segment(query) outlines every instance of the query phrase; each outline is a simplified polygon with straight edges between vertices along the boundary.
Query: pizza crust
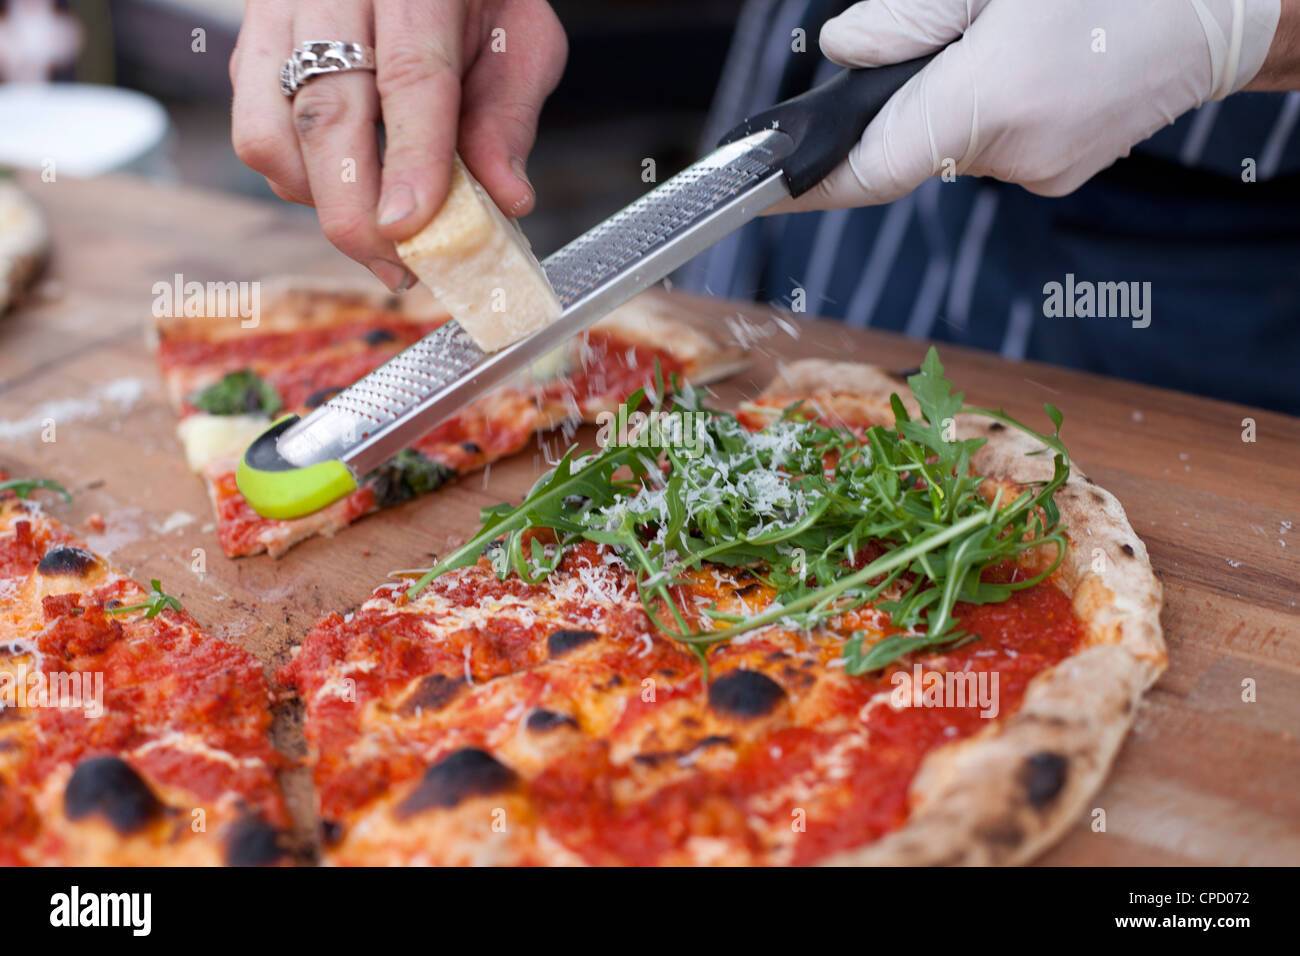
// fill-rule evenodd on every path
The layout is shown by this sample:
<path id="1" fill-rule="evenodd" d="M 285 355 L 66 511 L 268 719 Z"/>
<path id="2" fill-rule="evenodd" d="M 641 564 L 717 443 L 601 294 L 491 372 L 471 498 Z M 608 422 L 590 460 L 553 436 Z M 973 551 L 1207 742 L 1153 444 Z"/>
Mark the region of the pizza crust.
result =
<path id="1" fill-rule="evenodd" d="M 1058 839 L 1080 816 L 1103 781 L 1136 714 L 1141 695 L 1167 667 L 1167 656 L 1159 619 L 1163 593 L 1143 543 L 1131 527 L 1120 502 L 1072 464 L 1070 477 L 1055 497 L 1072 544 L 1053 579 L 1069 596 L 1086 630 L 1088 648 L 1034 678 L 1017 713 L 976 736 L 935 751 L 926 757 L 910 789 L 910 816 L 905 826 L 870 845 L 833 856 L 826 865 L 1014 864 L 1027 861 Z M 810 359 L 790 365 L 763 394 L 764 399 L 806 397 L 834 412 L 869 412 L 869 419 L 892 423 L 889 394 L 907 395 L 906 385 L 877 366 Z M 972 458 L 975 471 L 1014 483 L 1046 480 L 1053 470 L 1050 454 L 1026 455 L 1044 446 L 1028 435 L 981 415 L 963 414 L 956 423 L 958 438 L 985 437 L 988 443 Z M 903 402 L 914 415 L 918 410 L 909 395 Z"/>
<path id="2" fill-rule="evenodd" d="M 37 275 L 46 260 L 49 250 L 49 233 L 43 216 L 38 206 L 16 184 L 0 181 L 0 315 L 4 314 Z"/>

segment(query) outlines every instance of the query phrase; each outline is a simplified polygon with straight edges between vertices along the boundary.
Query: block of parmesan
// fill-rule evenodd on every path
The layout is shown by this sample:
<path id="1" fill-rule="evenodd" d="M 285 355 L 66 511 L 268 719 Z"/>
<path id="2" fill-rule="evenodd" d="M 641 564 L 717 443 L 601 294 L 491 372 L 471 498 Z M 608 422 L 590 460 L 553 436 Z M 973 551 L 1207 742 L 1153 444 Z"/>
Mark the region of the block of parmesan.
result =
<path id="1" fill-rule="evenodd" d="M 563 310 L 518 224 L 505 216 L 456 155 L 449 194 L 441 209 L 425 229 L 397 246 L 400 257 L 483 350 L 491 352 L 518 341 L 558 317 Z"/>

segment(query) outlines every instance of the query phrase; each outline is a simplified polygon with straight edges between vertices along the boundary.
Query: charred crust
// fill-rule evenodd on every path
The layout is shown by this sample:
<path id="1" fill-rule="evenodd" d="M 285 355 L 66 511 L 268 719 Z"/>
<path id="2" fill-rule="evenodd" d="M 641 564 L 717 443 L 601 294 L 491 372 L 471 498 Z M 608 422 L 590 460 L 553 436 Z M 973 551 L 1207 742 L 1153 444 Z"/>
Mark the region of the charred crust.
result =
<path id="1" fill-rule="evenodd" d="M 995 421 L 988 424 L 988 431 L 995 432 L 1004 431 L 1006 427 L 1003 423 Z"/>
<path id="2" fill-rule="evenodd" d="M 724 715 L 742 718 L 753 718 L 763 716 L 773 711 L 786 697 L 786 692 L 776 681 L 761 672 L 744 669 L 736 669 L 719 677 L 710 684 L 708 695 L 710 708 Z"/>
<path id="3" fill-rule="evenodd" d="M 518 779 L 515 773 L 487 752 L 476 748 L 465 748 L 453 752 L 428 768 L 415 788 L 397 807 L 395 812 L 400 820 L 434 808 L 452 808 L 471 797 L 492 795 L 506 791 L 514 787 Z"/>
<path id="4" fill-rule="evenodd" d="M 566 714 L 543 709 L 537 709 L 531 712 L 526 721 L 526 728 L 533 733 L 544 734 L 561 727 L 568 727 L 577 728 L 578 724 L 574 718 Z"/>
<path id="5" fill-rule="evenodd" d="M 285 854 L 281 831 L 257 816 L 244 816 L 237 820 L 228 828 L 223 841 L 223 854 L 226 865 L 236 867 L 268 866 L 278 862 Z"/>
<path id="6" fill-rule="evenodd" d="M 362 338 L 365 343 L 372 346 L 388 343 L 396 340 L 396 335 L 391 331 L 385 328 L 376 328 L 365 333 Z"/>
<path id="7" fill-rule="evenodd" d="M 591 630 L 567 629 L 556 629 L 547 638 L 548 651 L 551 657 L 560 657 L 580 647 L 597 639 L 600 634 Z"/>
<path id="8" fill-rule="evenodd" d="M 129 764 L 114 755 L 86 759 L 76 766 L 66 786 L 64 796 L 64 812 L 68 819 L 78 821 L 93 814 L 101 816 L 122 836 L 140 831 L 163 813 L 164 806 L 145 781 Z"/>
<path id="9" fill-rule="evenodd" d="M 1019 774 L 1019 781 L 1024 789 L 1027 801 L 1033 807 L 1040 810 L 1052 803 L 1064 787 L 1069 767 L 1069 760 L 1058 752 L 1042 751 L 1032 755 L 1025 760 Z"/>
<path id="10" fill-rule="evenodd" d="M 425 710 L 435 711 L 445 707 L 461 690 L 465 686 L 462 678 L 452 678 L 439 674 L 424 676 L 400 705 L 397 712 L 402 716 L 413 716 Z"/>
<path id="11" fill-rule="evenodd" d="M 1135 553 L 1133 547 L 1126 543 L 1120 546 L 1120 550 L 1128 557 L 1134 557 Z"/>
<path id="12" fill-rule="evenodd" d="M 327 819 L 322 819 L 320 825 L 321 841 L 328 846 L 335 846 L 341 841 L 344 835 L 345 831 L 344 825 L 338 821 Z"/>
<path id="13" fill-rule="evenodd" d="M 97 558 L 91 553 L 83 549 L 67 545 L 58 545 L 47 552 L 39 562 L 37 569 L 42 575 L 84 577 L 98 564 Z"/>
<path id="14" fill-rule="evenodd" d="M 477 455 L 482 453 L 482 448 L 477 443 L 470 441 L 463 441 L 460 446 L 462 450 L 471 455 Z"/>

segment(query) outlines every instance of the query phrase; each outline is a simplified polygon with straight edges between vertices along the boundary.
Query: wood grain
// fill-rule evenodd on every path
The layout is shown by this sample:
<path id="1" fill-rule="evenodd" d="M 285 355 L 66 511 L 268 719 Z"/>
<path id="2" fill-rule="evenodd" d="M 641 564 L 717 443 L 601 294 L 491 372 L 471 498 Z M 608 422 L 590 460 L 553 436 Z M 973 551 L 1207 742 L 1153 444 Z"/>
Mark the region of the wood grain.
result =
<path id="1" fill-rule="evenodd" d="M 75 501 L 50 509 L 139 579 L 159 577 L 214 634 L 241 644 L 274 667 L 323 613 L 355 607 L 392 569 L 419 566 L 473 530 L 481 506 L 520 496 L 541 467 L 541 454 L 523 454 L 418 501 L 366 519 L 334 538 L 308 541 L 282 558 L 225 559 L 218 549 L 202 484 L 185 467 L 147 338 L 154 284 L 182 272 L 187 279 L 229 281 L 280 273 L 362 275 L 320 238 L 310 218 L 276 207 L 119 178 L 51 183 L 22 179 L 50 217 L 56 251 L 39 295 L 0 322 L 0 467 L 14 474 L 53 477 L 75 491 Z M 944 362 L 969 399 L 1042 422 L 1042 402 L 1051 400 L 1066 414 L 1065 436 L 1080 466 L 1122 500 L 1164 583 L 1170 668 L 1151 693 L 1095 807 L 1105 811 L 1106 832 L 1093 832 L 1088 815 L 1041 862 L 1052 864 L 1300 863 L 1300 532 L 1300 419 L 1288 416 L 945 346 Z M 731 328 L 750 348 L 751 367 L 715 389 L 723 404 L 757 393 L 780 363 L 804 357 L 856 359 L 899 370 L 917 365 L 926 346 L 899 336 L 778 314 L 762 307 L 682 296 L 682 309 Z M 279 745 L 300 752 L 302 740 L 288 715 L 279 723 Z M 41 441 L 41 422 L 53 417 L 56 441 Z M 102 533 L 81 526 L 94 513 L 107 522 Z M 1241 440 L 1246 418 L 1255 421 L 1257 442 Z M 1254 681 L 1256 701 L 1241 700 L 1246 680 Z M 299 800 L 310 799 L 300 778 L 291 784 Z M 201 554 L 205 572 L 190 570 Z"/>

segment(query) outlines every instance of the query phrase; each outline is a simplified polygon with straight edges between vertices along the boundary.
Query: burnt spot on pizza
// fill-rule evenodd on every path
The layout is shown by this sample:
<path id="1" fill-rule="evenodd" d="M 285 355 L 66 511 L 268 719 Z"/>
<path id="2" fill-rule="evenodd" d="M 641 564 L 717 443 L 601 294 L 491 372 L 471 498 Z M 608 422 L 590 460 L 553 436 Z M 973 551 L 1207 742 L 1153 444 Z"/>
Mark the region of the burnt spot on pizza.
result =
<path id="1" fill-rule="evenodd" d="M 745 719 L 760 717 L 772 712 L 786 697 L 786 692 L 775 680 L 760 672 L 744 669 L 737 669 L 720 676 L 710 684 L 708 695 L 710 709 L 721 714 Z"/>
<path id="2" fill-rule="evenodd" d="M 374 346 L 391 342 L 396 341 L 397 337 L 393 332 L 385 328 L 376 328 L 365 333 L 362 337 L 363 341 L 369 345 Z"/>
<path id="3" fill-rule="evenodd" d="M 1095 480 L 1085 474 L 1081 476 L 1084 481 L 1090 484 L 1096 484 Z"/>
<path id="4" fill-rule="evenodd" d="M 1042 751 L 1032 755 L 1025 760 L 1019 774 L 1019 782 L 1024 789 L 1027 801 L 1036 809 L 1043 809 L 1057 797 L 1063 788 L 1067 777 L 1069 763 L 1066 757 L 1059 753 L 1048 751 Z"/>
<path id="5" fill-rule="evenodd" d="M 329 819 L 322 819 L 320 823 L 320 832 L 322 842 L 327 846 L 335 846 L 340 842 L 345 832 L 345 827 L 341 822 Z"/>
<path id="6" fill-rule="evenodd" d="M 317 390 L 311 393 L 305 400 L 304 405 L 308 408 L 315 408 L 325 403 L 334 397 L 343 390 L 344 386 L 328 386 Z"/>
<path id="7" fill-rule="evenodd" d="M 480 554 L 480 556 L 487 556 L 493 551 L 500 548 L 504 545 L 505 540 L 504 535 L 500 537 L 496 538 L 486 544 Z"/>
<path id="8" fill-rule="evenodd" d="M 997 432 L 1005 430 L 1006 427 L 1003 423 L 994 421 L 989 424 L 987 430 L 991 432 Z"/>
<path id="9" fill-rule="evenodd" d="M 397 714 L 406 717 L 413 716 L 426 711 L 436 711 L 446 706 L 465 686 L 464 680 L 458 677 L 454 678 L 439 674 L 424 676 L 398 707 Z"/>
<path id="10" fill-rule="evenodd" d="M 766 659 L 770 662 L 774 662 L 783 660 L 791 656 L 790 650 L 779 649 L 770 652 L 766 655 Z"/>
<path id="11" fill-rule="evenodd" d="M 227 866 L 242 867 L 267 866 L 278 862 L 286 853 L 281 831 L 259 817 L 248 815 L 238 819 L 227 828 L 223 841 L 223 858 Z"/>
<path id="12" fill-rule="evenodd" d="M 433 808 L 453 808 L 469 797 L 494 795 L 512 789 L 518 780 L 516 774 L 485 751 L 473 747 L 455 751 L 427 769 L 417 786 L 396 808 L 398 818 L 406 818 Z"/>
<path id="13" fill-rule="evenodd" d="M 470 441 L 463 441 L 460 446 L 462 450 L 471 455 L 478 455 L 482 453 L 482 448 L 477 443 Z"/>
<path id="14" fill-rule="evenodd" d="M 667 752 L 663 751 L 657 751 L 637 754 L 632 757 L 633 761 L 641 765 L 651 767 L 655 767 L 665 762 L 680 758 L 682 752 L 676 751 Z"/>
<path id="15" fill-rule="evenodd" d="M 1121 545 L 1120 550 L 1127 556 L 1131 558 L 1136 555 L 1132 546 L 1126 543 Z"/>
<path id="16" fill-rule="evenodd" d="M 597 639 L 599 636 L 597 632 L 591 630 L 571 629 L 556 629 L 547 638 L 547 644 L 549 655 L 554 658 L 562 656 Z"/>
<path id="17" fill-rule="evenodd" d="M 922 370 L 920 366 L 914 366 L 899 370 L 898 370 L 893 373 L 896 378 L 901 380 L 905 380 L 915 375 L 919 375 Z"/>
<path id="18" fill-rule="evenodd" d="M 64 792 L 64 811 L 68 819 L 76 821 L 94 815 L 102 816 L 120 835 L 128 835 L 139 831 L 163 813 L 164 806 L 140 775 L 126 762 L 115 756 L 105 756 L 83 760 L 73 771 Z"/>
<path id="19" fill-rule="evenodd" d="M 98 559 L 91 553 L 83 549 L 67 545 L 59 545 L 49 550 L 39 562 L 37 569 L 42 575 L 84 577 L 97 565 Z"/>
<path id="20" fill-rule="evenodd" d="M 533 733 L 544 734 L 561 727 L 569 727 L 576 728 L 578 724 L 574 718 L 566 714 L 543 709 L 536 709 L 531 712 L 526 721 L 526 728 Z"/>
<path id="21" fill-rule="evenodd" d="M 694 749 L 698 750 L 707 749 L 720 746 L 728 746 L 732 745 L 734 741 L 732 737 L 723 735 L 711 735 L 700 740 Z"/>
<path id="22" fill-rule="evenodd" d="M 733 589 L 733 594 L 738 597 L 745 597 L 750 595 L 761 589 L 762 586 L 760 582 L 755 581 Z"/>
<path id="23" fill-rule="evenodd" d="M 1105 499 L 1103 495 L 1096 491 L 1090 491 L 1090 497 L 1094 503 L 1100 506 L 1105 506 Z"/>

